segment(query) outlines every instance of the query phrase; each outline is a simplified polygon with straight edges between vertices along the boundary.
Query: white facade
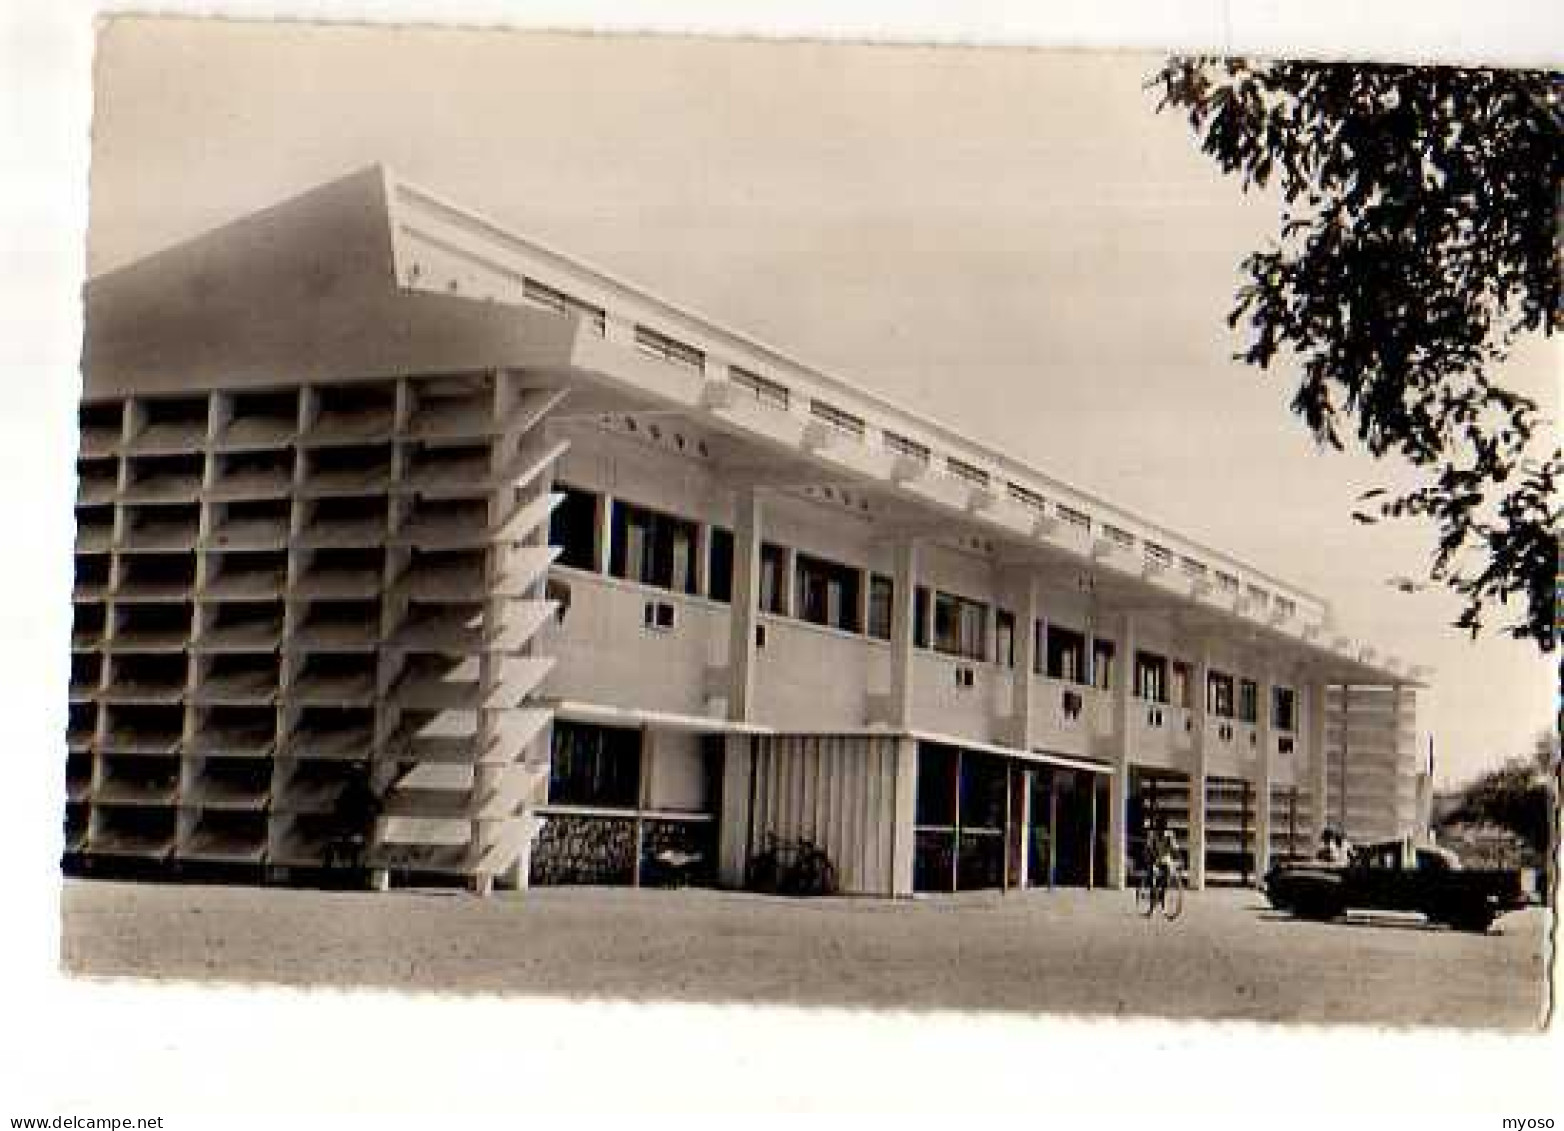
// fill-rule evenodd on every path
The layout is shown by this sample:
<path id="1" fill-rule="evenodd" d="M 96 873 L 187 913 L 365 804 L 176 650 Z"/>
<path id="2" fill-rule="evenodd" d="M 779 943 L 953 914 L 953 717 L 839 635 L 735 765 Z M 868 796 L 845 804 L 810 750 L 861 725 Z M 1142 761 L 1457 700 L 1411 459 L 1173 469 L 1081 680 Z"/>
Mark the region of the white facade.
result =
<path id="1" fill-rule="evenodd" d="M 1393 704 L 1397 728 L 1412 727 L 1414 671 L 1339 637 L 1323 601 L 1188 537 L 1158 527 L 867 393 L 498 227 L 374 169 L 101 280 L 89 297 L 88 403 L 143 405 L 198 390 L 227 405 L 241 389 L 296 389 L 301 406 L 380 382 L 400 405 L 441 374 L 489 375 L 486 434 L 504 437 L 478 486 L 525 464 L 514 506 L 536 501 L 520 528 L 494 518 L 474 600 L 511 597 L 506 644 L 476 667 L 474 735 L 517 733 L 515 790 L 464 782 L 454 816 L 419 808 L 432 774 L 414 778 L 396 734 L 395 682 L 376 684 L 377 737 L 365 752 L 407 804 L 399 834 L 482 818 L 486 860 L 503 841 L 511 880 L 643 880 L 668 846 L 694 846 L 714 878 L 735 885 L 766 838 L 807 838 L 827 849 L 847 890 L 868 893 L 1051 882 L 1123 884 L 1142 821 L 1158 814 L 1188 846 L 1193 879 L 1256 875 L 1272 851 L 1303 851 L 1338 810 L 1353 837 L 1408 832 L 1401 780 L 1416 770 L 1412 745 L 1368 720 L 1369 704 Z M 130 562 L 116 514 L 104 546 L 83 546 L 84 568 L 117 579 Z M 422 451 L 404 410 L 384 437 L 395 481 Z M 410 560 L 388 552 L 381 565 L 385 601 L 404 590 Z M 455 872 L 476 876 L 477 825 L 454 849 Z M 395 548 L 411 512 L 393 506 L 381 541 Z M 212 506 L 210 470 L 193 500 L 198 527 Z M 1345 685 L 1354 713 L 1345 729 L 1332 714 Z M 284 544 L 289 579 L 304 560 L 296 537 Z M 77 756 L 107 759 L 100 727 Z M 407 489 L 431 517 L 453 504 Z M 293 732 L 280 722 L 275 757 L 289 759 Z M 464 758 L 482 764 L 493 744 L 476 740 Z M 124 467 L 116 465 L 110 499 L 122 501 Z M 189 456 L 218 461 L 211 443 L 196 443 Z M 115 681 L 99 672 L 94 708 Z M 298 489 L 316 471 L 298 455 Z M 94 783 L 74 804 L 97 809 Z M 363 487 L 371 509 L 388 487 Z M 193 712 L 201 674 L 187 684 Z"/>

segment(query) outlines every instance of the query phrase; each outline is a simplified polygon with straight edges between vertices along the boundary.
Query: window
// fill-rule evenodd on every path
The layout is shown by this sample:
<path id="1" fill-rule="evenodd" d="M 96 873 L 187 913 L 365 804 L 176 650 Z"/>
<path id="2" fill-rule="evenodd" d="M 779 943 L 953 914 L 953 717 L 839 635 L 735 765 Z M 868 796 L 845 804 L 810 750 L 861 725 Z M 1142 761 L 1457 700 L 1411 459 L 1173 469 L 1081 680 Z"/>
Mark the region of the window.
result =
<path id="1" fill-rule="evenodd" d="M 598 494 L 556 483 L 555 490 L 564 496 L 551 515 L 549 540 L 551 545 L 560 547 L 559 564 L 589 571 L 598 570 L 597 537 L 598 508 L 600 501 Z"/>
<path id="2" fill-rule="evenodd" d="M 859 597 L 861 582 L 861 572 L 847 566 L 800 554 L 796 555 L 795 571 L 797 600 L 796 611 L 799 618 L 811 623 L 852 632 L 859 631 Z"/>
<path id="3" fill-rule="evenodd" d="M 914 643 L 916 647 L 929 648 L 929 632 L 930 590 L 923 586 L 916 586 L 915 591 L 914 628 Z"/>
<path id="4" fill-rule="evenodd" d="M 1116 650 L 1113 640 L 1094 639 L 1093 644 L 1091 678 L 1092 685 L 1101 690 L 1109 690 L 1115 685 L 1114 663 Z"/>
<path id="5" fill-rule="evenodd" d="M 954 457 L 947 457 L 946 461 L 947 469 L 950 475 L 978 487 L 987 487 L 991 481 L 988 472 L 972 464 Z"/>
<path id="6" fill-rule="evenodd" d="M 1168 664 L 1164 657 L 1148 652 L 1136 651 L 1133 693 L 1140 698 L 1153 702 L 1165 704 L 1169 702 L 1168 687 Z"/>
<path id="7" fill-rule="evenodd" d="M 894 595 L 894 586 L 891 578 L 876 574 L 871 577 L 870 583 L 868 615 L 869 619 L 868 630 L 870 636 L 878 639 L 887 640 L 891 639 Z"/>
<path id="8" fill-rule="evenodd" d="M 942 592 L 936 592 L 934 600 L 934 651 L 976 660 L 986 660 L 987 614 L 988 610 L 985 604 Z"/>
<path id="9" fill-rule="evenodd" d="M 666 601 L 647 601 L 644 607 L 644 622 L 647 628 L 666 630 L 674 628 L 676 618 L 674 606 Z"/>
<path id="10" fill-rule="evenodd" d="M 1248 723 L 1255 723 L 1258 719 L 1258 687 L 1254 680 L 1242 679 L 1239 683 L 1238 712 L 1240 721 Z"/>
<path id="11" fill-rule="evenodd" d="M 915 791 L 915 824 L 921 827 L 953 827 L 956 821 L 957 801 L 956 777 L 958 770 L 958 751 L 952 747 L 923 742 L 918 745 L 917 766 L 917 783 Z"/>
<path id="12" fill-rule="evenodd" d="M 752 394 L 759 403 L 784 412 L 789 408 L 790 394 L 788 387 L 737 366 L 729 366 L 729 378 L 732 383 Z"/>
<path id="13" fill-rule="evenodd" d="M 1234 682 L 1231 676 L 1221 672 L 1211 671 L 1208 677 L 1207 700 L 1207 711 L 1220 717 L 1231 719 L 1234 714 Z"/>
<path id="14" fill-rule="evenodd" d="M 644 326 L 637 325 L 635 329 L 635 343 L 644 353 L 682 367 L 699 371 L 704 368 L 704 354 L 698 349 L 676 339 Z"/>
<path id="15" fill-rule="evenodd" d="M 1296 697 L 1293 688 L 1279 686 L 1272 689 L 1272 723 L 1277 730 L 1293 731 L 1296 725 Z"/>
<path id="16" fill-rule="evenodd" d="M 1193 682 L 1193 676 L 1190 665 L 1184 661 L 1174 661 L 1171 666 L 1171 689 L 1170 700 L 1172 705 L 1187 709 L 1192 706 L 1190 690 Z"/>
<path id="17" fill-rule="evenodd" d="M 1059 517 L 1065 522 L 1080 529 L 1090 531 L 1092 524 L 1092 520 L 1089 514 L 1076 508 L 1063 504 L 1059 504 L 1057 510 Z"/>
<path id="18" fill-rule="evenodd" d="M 1085 682 L 1086 643 L 1082 633 L 1049 623 L 1046 627 L 1046 673 L 1049 678 L 1079 683 Z"/>
<path id="19" fill-rule="evenodd" d="M 1016 502 L 1040 515 L 1047 514 L 1047 502 L 1044 496 L 1024 486 L 1010 480 L 1007 484 L 1007 492 L 1009 497 Z"/>
<path id="20" fill-rule="evenodd" d="M 1110 524 L 1104 523 L 1103 532 L 1106 538 L 1118 546 L 1125 549 L 1133 549 L 1135 542 L 1133 534 L 1123 528 Z"/>
<path id="21" fill-rule="evenodd" d="M 694 523 L 617 500 L 614 504 L 611 571 L 613 576 L 679 592 L 694 593 L 696 589 L 695 555 L 697 542 L 697 528 Z"/>
<path id="22" fill-rule="evenodd" d="M 576 314 L 600 335 L 604 335 L 606 323 L 605 310 L 529 278 L 524 281 L 524 299 L 531 302 L 559 312 Z"/>
<path id="23" fill-rule="evenodd" d="M 995 630 L 995 662 L 1010 668 L 1015 667 L 1015 618 L 1013 612 L 1001 609 L 996 611 Z"/>
<path id="24" fill-rule="evenodd" d="M 559 720 L 553 726 L 549 797 L 550 804 L 633 809 L 637 806 L 640 771 L 640 733 L 634 730 L 586 725 Z"/>
<path id="25" fill-rule="evenodd" d="M 708 569 L 708 597 L 726 603 L 731 602 L 734 546 L 732 531 L 719 527 L 711 527 L 710 532 Z"/>
<path id="26" fill-rule="evenodd" d="M 963 829 L 983 829 L 999 831 L 1005 828 L 1009 794 L 1009 784 L 1006 761 L 996 755 L 973 751 L 963 751 L 960 757 L 960 775 L 959 820 Z"/>
<path id="27" fill-rule="evenodd" d="M 925 465 L 931 461 L 931 451 L 927 446 L 893 431 L 885 430 L 882 435 L 885 448 L 891 452 L 909 457 Z"/>
<path id="28" fill-rule="evenodd" d="M 761 568 L 759 600 L 759 611 L 782 616 L 786 612 L 784 584 L 786 567 L 785 562 L 786 552 L 782 547 L 764 542 L 761 548 L 760 562 Z"/>
<path id="29" fill-rule="evenodd" d="M 865 423 L 863 419 L 822 400 L 812 398 L 810 407 L 811 415 L 843 433 L 858 439 L 862 439 L 865 431 Z"/>

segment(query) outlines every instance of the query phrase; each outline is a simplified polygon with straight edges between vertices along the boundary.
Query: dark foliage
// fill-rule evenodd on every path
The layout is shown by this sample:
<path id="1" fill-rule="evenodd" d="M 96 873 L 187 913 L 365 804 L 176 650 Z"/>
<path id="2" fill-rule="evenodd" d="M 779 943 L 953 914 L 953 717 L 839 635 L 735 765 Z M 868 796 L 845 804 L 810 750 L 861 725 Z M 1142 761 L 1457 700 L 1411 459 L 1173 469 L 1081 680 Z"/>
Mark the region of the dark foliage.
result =
<path id="1" fill-rule="evenodd" d="M 1485 774 L 1461 791 L 1457 805 L 1444 818 L 1442 825 L 1489 824 L 1509 830 L 1544 857 L 1550 855 L 1555 801 L 1549 780 L 1525 759 L 1518 759 Z"/>
<path id="2" fill-rule="evenodd" d="M 1425 473 L 1421 485 L 1405 493 L 1369 492 L 1374 505 L 1357 520 L 1419 515 L 1439 531 L 1430 574 L 1462 596 L 1465 608 L 1455 624 L 1476 635 L 1488 614 L 1523 609 L 1504 629 L 1549 651 L 1554 647 L 1560 460 L 1556 428 L 1535 402 L 1489 379 L 1522 335 L 1553 335 L 1560 327 L 1559 209 L 1564 178 L 1564 80 L 1549 72 L 1177 58 L 1151 80 L 1164 108 L 1184 112 L 1204 151 L 1247 189 L 1274 187 L 1284 204 L 1276 243 L 1247 257 L 1230 324 L 1249 327 L 1243 361 L 1265 370 L 1282 361 L 1296 364 L 1301 378 L 1291 405 L 1321 443 L 1340 448 L 1347 433 L 1376 457 L 1397 454 Z"/>

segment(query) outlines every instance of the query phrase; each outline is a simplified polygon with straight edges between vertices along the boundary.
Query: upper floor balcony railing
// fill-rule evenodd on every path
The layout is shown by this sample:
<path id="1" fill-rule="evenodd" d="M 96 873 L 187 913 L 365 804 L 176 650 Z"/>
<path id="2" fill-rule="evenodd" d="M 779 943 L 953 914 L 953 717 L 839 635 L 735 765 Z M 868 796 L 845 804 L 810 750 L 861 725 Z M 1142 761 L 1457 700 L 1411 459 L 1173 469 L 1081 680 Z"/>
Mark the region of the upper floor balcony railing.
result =
<path id="1" fill-rule="evenodd" d="M 728 660 L 731 609 L 722 602 L 556 565 L 551 586 L 561 612 L 537 639 L 541 652 L 557 661 L 547 688 L 556 697 L 695 717 L 726 718 L 731 675 Z M 892 699 L 892 647 L 887 641 L 775 614 L 759 615 L 751 721 L 788 730 L 830 732 L 899 724 Z M 1190 709 L 1135 696 L 1129 700 L 1124 735 L 1117 733 L 1118 691 L 1033 674 L 1029 745 L 1065 755 L 1115 759 L 1122 739 L 1130 763 L 1186 772 L 1193 768 L 1197 723 Z M 909 725 L 919 730 L 982 743 L 1014 744 L 1021 740 L 1015 710 L 1017 668 L 921 648 L 911 652 Z M 1209 772 L 1226 776 L 1255 777 L 1263 734 L 1258 724 L 1214 714 L 1206 716 L 1204 736 Z M 1269 751 L 1278 776 L 1299 777 L 1308 757 L 1303 733 L 1272 727 Z"/>
<path id="2" fill-rule="evenodd" d="M 576 317 L 594 333 L 630 346 L 710 385 L 730 387 L 744 400 L 763 411 L 800 418 L 799 437 L 811 420 L 883 457 L 883 461 L 863 464 L 900 480 L 939 470 L 972 490 L 958 505 L 984 511 L 1003 501 L 1036 531 L 1051 524 L 1100 537 L 1081 548 L 1090 552 L 1095 545 L 1116 566 L 1149 572 L 1170 581 L 1175 560 L 1186 567 L 1186 582 L 1196 586 L 1211 573 L 1223 580 L 1217 598 L 1237 614 L 1289 629 L 1325 623 L 1329 612 L 1320 600 L 1199 543 L 1152 524 L 874 395 L 794 359 L 776 349 L 646 293 L 602 271 L 516 235 L 407 183 L 392 181 L 391 192 L 399 241 L 399 266 L 406 284 L 446 290 L 453 284 L 481 287 L 480 297 L 522 302 Z"/>

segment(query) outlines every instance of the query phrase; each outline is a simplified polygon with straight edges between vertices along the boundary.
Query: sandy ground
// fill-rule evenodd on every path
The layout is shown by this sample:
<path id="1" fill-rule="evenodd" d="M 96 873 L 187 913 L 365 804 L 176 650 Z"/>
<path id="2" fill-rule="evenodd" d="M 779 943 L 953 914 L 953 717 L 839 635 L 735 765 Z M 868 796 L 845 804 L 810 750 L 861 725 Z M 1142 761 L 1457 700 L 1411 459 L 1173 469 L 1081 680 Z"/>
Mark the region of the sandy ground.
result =
<path id="1" fill-rule="evenodd" d="M 801 901 L 694 890 L 543 889 L 482 899 L 451 892 L 352 893 L 67 881 L 63 901 L 63 965 L 77 974 L 315 985 L 330 983 L 456 993 L 519 993 L 607 999 L 1013 1011 L 1118 1016 L 1534 1029 L 1545 1013 L 1549 915 L 1539 908 L 1508 916 L 1482 937 L 1401 921 L 1307 923 L 1276 915 L 1255 892 L 1215 891 L 1191 895 L 1184 917 L 1174 923 L 1137 917 L 1129 893 L 1075 891 L 971 894 L 904 901 L 856 900 Z"/>

